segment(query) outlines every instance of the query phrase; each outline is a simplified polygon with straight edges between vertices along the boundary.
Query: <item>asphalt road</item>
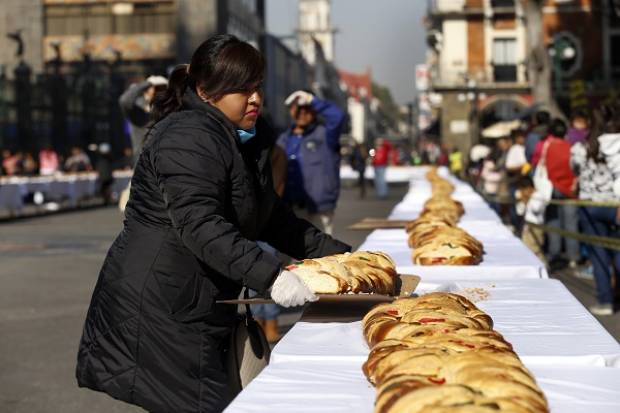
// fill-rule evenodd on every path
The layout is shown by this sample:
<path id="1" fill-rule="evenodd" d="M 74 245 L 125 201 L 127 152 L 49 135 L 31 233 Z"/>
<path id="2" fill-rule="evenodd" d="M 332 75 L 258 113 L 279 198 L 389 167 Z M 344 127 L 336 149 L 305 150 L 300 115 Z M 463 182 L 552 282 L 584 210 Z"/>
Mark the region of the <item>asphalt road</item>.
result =
<path id="1" fill-rule="evenodd" d="M 121 216 L 115 208 L 101 208 L 8 222 L 0 224 L 0 360 L 0 413 L 76 412 L 103 413 L 138 412 L 143 410 L 112 399 L 105 395 L 78 388 L 75 382 L 74 375 L 77 348 L 86 311 L 99 269 L 109 246 L 121 228 Z M 350 231 L 345 228 L 364 217 L 384 217 L 405 194 L 406 186 L 392 188 L 391 198 L 383 201 L 375 200 L 370 192 L 365 200 L 359 200 L 357 189 L 343 189 L 341 201 L 335 217 L 335 236 L 357 248 L 369 233 L 362 231 Z M 559 276 L 582 302 L 589 304 L 594 301 L 592 283 L 564 273 Z M 620 313 L 613 316 L 600 319 L 616 338 L 620 337 Z M 283 329 L 298 317 L 296 313 L 285 313 L 282 317 Z"/>

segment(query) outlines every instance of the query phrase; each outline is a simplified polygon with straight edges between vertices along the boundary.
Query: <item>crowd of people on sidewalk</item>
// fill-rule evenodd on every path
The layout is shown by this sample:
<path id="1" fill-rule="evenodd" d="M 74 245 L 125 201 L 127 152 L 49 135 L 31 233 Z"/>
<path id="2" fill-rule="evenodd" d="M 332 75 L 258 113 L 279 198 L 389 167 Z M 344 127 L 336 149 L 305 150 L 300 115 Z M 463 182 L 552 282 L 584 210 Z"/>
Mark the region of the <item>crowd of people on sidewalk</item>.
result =
<path id="1" fill-rule="evenodd" d="M 553 270 L 570 269 L 576 276 L 595 280 L 598 303 L 589 309 L 596 315 L 613 315 L 616 298 L 614 277 L 620 275 L 620 252 L 591 244 L 573 237 L 583 235 L 619 238 L 620 207 L 595 204 L 596 202 L 620 202 L 620 107 L 615 103 L 599 105 L 590 111 L 582 108 L 575 110 L 567 123 L 559 118 L 554 118 L 546 111 L 538 111 L 531 121 L 489 145 L 480 144 L 473 147 L 470 153 L 468 176 L 472 183 L 485 197 L 507 225 L 511 226 L 529 248 Z"/>

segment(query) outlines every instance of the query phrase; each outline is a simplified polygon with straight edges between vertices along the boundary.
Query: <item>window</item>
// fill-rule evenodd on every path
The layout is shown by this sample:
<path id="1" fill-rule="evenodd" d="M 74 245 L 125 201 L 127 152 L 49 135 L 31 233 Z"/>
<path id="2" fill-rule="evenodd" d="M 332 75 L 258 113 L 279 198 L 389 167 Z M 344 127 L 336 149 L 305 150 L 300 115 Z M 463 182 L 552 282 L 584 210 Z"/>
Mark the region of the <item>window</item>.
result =
<path id="1" fill-rule="evenodd" d="M 494 39 L 493 44 L 493 64 L 497 65 L 501 65 L 516 64 L 516 40 L 509 38 L 503 38 L 501 39 Z"/>
<path id="2" fill-rule="evenodd" d="M 492 53 L 493 61 L 494 80 L 497 82 L 513 82 L 517 81 L 517 61 L 516 40 L 513 38 L 499 38 L 493 40 L 493 49 Z"/>
<path id="3" fill-rule="evenodd" d="M 87 33 L 91 35 L 162 33 L 171 33 L 175 31 L 174 21 L 175 15 L 174 2 L 134 3 L 131 14 L 121 15 L 114 15 L 110 4 L 95 3 L 86 5 L 58 4 L 47 5 L 45 9 L 45 35 L 49 36 L 80 35 Z"/>
<path id="4" fill-rule="evenodd" d="M 515 0 L 491 0 L 491 6 L 494 8 L 514 8 L 515 6 Z"/>

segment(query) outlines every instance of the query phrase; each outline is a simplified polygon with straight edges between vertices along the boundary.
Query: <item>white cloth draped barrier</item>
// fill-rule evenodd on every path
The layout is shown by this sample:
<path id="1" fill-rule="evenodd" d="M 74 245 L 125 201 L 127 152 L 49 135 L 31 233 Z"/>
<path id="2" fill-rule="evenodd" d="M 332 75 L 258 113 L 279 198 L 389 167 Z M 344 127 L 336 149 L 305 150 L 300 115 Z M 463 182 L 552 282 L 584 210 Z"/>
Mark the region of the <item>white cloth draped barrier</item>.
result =
<path id="1" fill-rule="evenodd" d="M 415 293 L 438 291 L 462 293 L 479 300 L 476 304 L 494 319 L 494 328 L 510 342 L 525 364 L 533 373 L 548 398 L 552 413 L 615 413 L 620 411 L 620 345 L 559 281 L 549 279 L 544 264 L 521 243 L 502 223 L 486 202 L 467 185 L 450 177 L 455 186 L 454 198 L 464 203 L 466 213 L 458 224 L 484 243 L 484 260 L 479 266 L 413 266 L 405 230 L 374 230 L 359 249 L 384 251 L 394 258 L 399 272 L 420 275 L 422 280 Z M 369 353 L 359 321 L 350 323 L 297 323 L 274 348 L 270 364 L 225 410 L 229 413 L 264 412 L 346 412 L 369 413 L 373 411 L 376 390 L 365 380 L 361 368 Z M 425 178 L 426 168 L 407 168 L 410 191 L 390 214 L 390 219 L 415 219 L 423 209 L 423 204 L 431 195 L 431 188 Z M 440 173 L 447 177 L 447 170 L 441 167 Z"/>
<path id="2" fill-rule="evenodd" d="M 81 199 L 89 198 L 96 195 L 99 187 L 98 174 L 94 172 L 67 174 L 48 176 L 26 177 L 0 177 L 0 209 L 6 209 L 19 213 L 24 206 L 24 197 L 35 192 L 41 192 L 46 200 L 55 201 L 68 200 L 70 206 L 76 206 Z M 131 179 L 132 171 L 113 171 L 112 192 L 119 193 L 126 187 Z"/>

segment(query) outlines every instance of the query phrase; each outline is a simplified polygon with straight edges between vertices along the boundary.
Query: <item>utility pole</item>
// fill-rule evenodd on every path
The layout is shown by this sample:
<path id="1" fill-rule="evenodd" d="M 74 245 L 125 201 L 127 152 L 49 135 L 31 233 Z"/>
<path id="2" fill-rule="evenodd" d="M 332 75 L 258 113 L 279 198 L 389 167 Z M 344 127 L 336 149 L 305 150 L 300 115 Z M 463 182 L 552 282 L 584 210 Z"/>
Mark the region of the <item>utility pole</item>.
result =
<path id="1" fill-rule="evenodd" d="M 551 81 L 553 68 L 551 61 L 544 43 L 543 28 L 543 12 L 544 0 L 521 0 L 525 14 L 529 48 L 527 60 L 529 77 L 535 102 L 540 103 L 543 108 L 547 110 L 555 117 L 564 117 L 552 93 Z"/>

